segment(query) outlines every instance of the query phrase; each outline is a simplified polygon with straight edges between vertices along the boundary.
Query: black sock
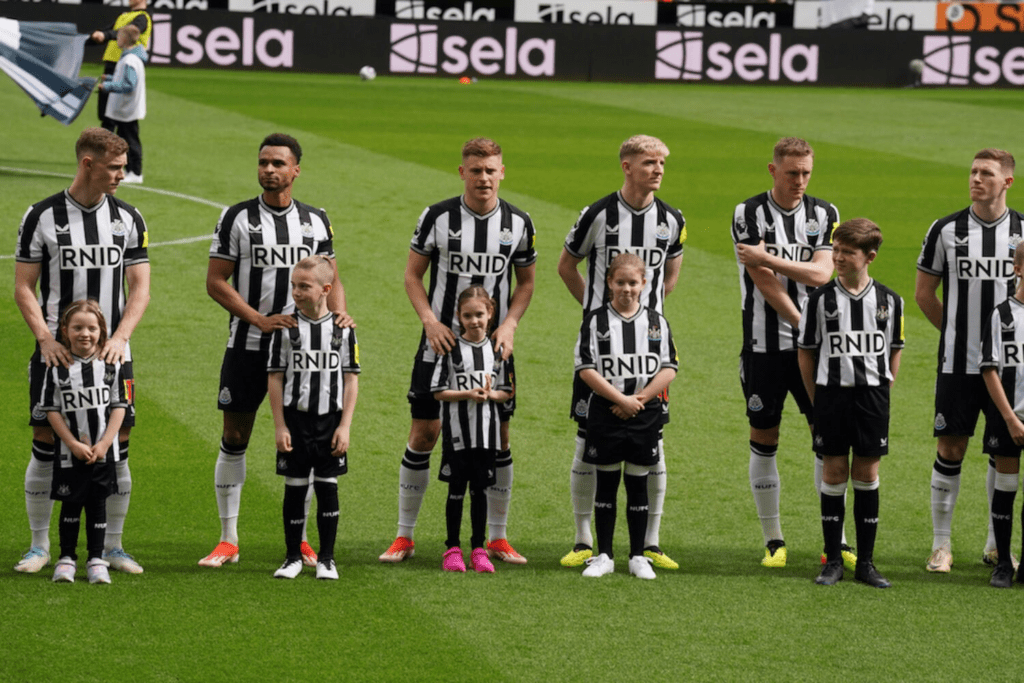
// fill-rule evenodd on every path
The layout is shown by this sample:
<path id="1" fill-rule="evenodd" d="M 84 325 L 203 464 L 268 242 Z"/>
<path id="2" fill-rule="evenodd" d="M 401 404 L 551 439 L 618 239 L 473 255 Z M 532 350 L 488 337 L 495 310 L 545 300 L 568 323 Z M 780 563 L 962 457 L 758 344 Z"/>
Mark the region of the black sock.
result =
<path id="1" fill-rule="evenodd" d="M 630 547 L 630 557 L 643 554 L 644 543 L 649 515 L 647 474 L 636 476 L 627 474 L 623 477 L 626 494 L 627 509 L 626 516 Z"/>
<path id="2" fill-rule="evenodd" d="M 302 532 L 305 521 L 305 500 L 308 490 L 308 485 L 302 486 L 294 486 L 286 485 L 285 490 L 282 509 L 286 548 L 286 556 L 288 560 L 301 559 L 301 550 Z"/>
<path id="3" fill-rule="evenodd" d="M 857 556 L 859 562 L 873 562 L 873 551 L 877 533 L 879 510 L 879 488 L 869 489 L 858 489 L 854 487 L 854 509 L 857 544 Z"/>
<path id="4" fill-rule="evenodd" d="M 59 538 L 61 557 L 69 557 L 73 560 L 77 560 L 76 550 L 78 541 L 83 504 L 68 501 L 64 501 L 61 505 L 59 527 Z"/>
<path id="5" fill-rule="evenodd" d="M 484 489 L 470 490 L 471 545 L 472 549 L 484 547 L 487 516 L 487 497 Z"/>
<path id="6" fill-rule="evenodd" d="M 461 545 L 460 535 L 463 510 L 467 481 L 461 480 L 459 481 L 449 481 L 449 487 L 448 498 L 446 504 L 446 520 L 447 534 L 446 547 L 450 549 Z"/>
<path id="7" fill-rule="evenodd" d="M 317 500 L 317 526 L 319 538 L 318 561 L 324 562 L 334 559 L 334 553 L 340 510 L 338 491 L 338 485 L 334 482 L 314 481 L 313 485 Z"/>
<path id="8" fill-rule="evenodd" d="M 993 493 L 992 505 L 990 514 L 992 519 L 997 551 L 999 555 L 1000 562 L 1008 562 L 1011 555 L 1010 549 L 1013 521 L 1013 509 L 1016 493 L 1015 491 L 1004 491 L 996 488 Z"/>
<path id="9" fill-rule="evenodd" d="M 827 560 L 832 562 L 841 561 L 841 543 L 845 514 L 845 501 L 842 495 L 838 496 L 820 493 L 821 519 L 825 551 Z"/>
<path id="10" fill-rule="evenodd" d="M 596 488 L 594 512 L 598 552 L 605 554 L 610 558 L 614 558 L 613 547 L 613 542 L 616 519 L 616 513 L 617 492 L 621 476 L 621 470 L 615 470 L 609 471 L 598 468 L 596 472 Z"/>
<path id="11" fill-rule="evenodd" d="M 94 498 L 89 500 L 85 505 L 87 556 L 89 560 L 102 558 L 106 531 L 106 492 L 102 492 Z"/>

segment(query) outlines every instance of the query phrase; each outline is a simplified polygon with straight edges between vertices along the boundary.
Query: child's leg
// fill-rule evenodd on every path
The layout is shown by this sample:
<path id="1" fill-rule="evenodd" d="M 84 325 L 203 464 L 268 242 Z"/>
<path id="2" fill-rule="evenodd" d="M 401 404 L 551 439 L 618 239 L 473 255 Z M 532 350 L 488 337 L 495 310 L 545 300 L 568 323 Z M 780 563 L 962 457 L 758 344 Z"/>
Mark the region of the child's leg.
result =
<path id="1" fill-rule="evenodd" d="M 77 561 L 77 555 L 76 551 L 79 534 L 81 513 L 83 508 L 83 503 L 64 501 L 61 505 L 59 516 L 59 537 L 61 557 L 67 557 Z"/>
<path id="2" fill-rule="evenodd" d="M 856 530 L 858 563 L 867 562 L 873 562 L 873 551 L 877 533 L 879 509 L 879 481 L 877 478 L 872 481 L 853 480 L 854 496 L 854 510 Z"/>
<path id="3" fill-rule="evenodd" d="M 449 491 L 446 506 L 446 524 L 448 537 L 445 544 L 447 548 L 459 547 L 461 543 L 460 536 L 464 499 L 468 480 L 462 479 L 457 480 L 453 479 L 449 484 Z"/>
<path id="4" fill-rule="evenodd" d="M 820 488 L 820 500 L 821 520 L 826 558 L 830 562 L 842 562 L 842 538 L 845 515 L 845 503 L 847 488 L 847 481 L 836 484 L 830 484 L 822 481 Z M 864 558 L 862 548 L 858 540 L 858 549 L 859 557 Z"/>
<path id="5" fill-rule="evenodd" d="M 485 541 L 485 527 L 487 526 L 488 518 L 489 490 L 479 489 L 470 489 L 471 547 L 475 549 L 484 547 Z"/>
<path id="6" fill-rule="evenodd" d="M 648 479 L 650 468 L 628 463 L 625 465 L 624 482 L 626 493 L 627 510 L 626 514 L 630 545 L 630 557 L 642 556 L 645 545 L 645 536 L 648 528 L 649 514 Z M 663 466 L 663 459 L 658 467 Z"/>
<path id="7" fill-rule="evenodd" d="M 995 536 L 995 543 L 1000 563 L 1011 564 L 1010 545 L 1011 541 L 1014 503 L 1018 486 L 1018 473 L 997 471 L 994 478 L 994 484 L 990 516 Z M 1016 467 L 1007 467 L 1008 464 L 1019 465 L 1016 459 L 1000 457 L 997 461 L 998 470 L 1016 469 Z"/>
<path id="8" fill-rule="evenodd" d="M 334 550 L 339 518 L 340 509 L 337 479 L 334 477 L 321 479 L 315 478 L 313 484 L 317 499 L 317 525 L 320 543 L 318 559 L 321 563 L 334 559 Z"/>
<path id="9" fill-rule="evenodd" d="M 285 489 L 283 503 L 283 518 L 286 547 L 286 555 L 288 560 L 301 560 L 301 550 L 302 532 L 305 522 L 305 499 L 309 486 L 309 478 L 300 478 L 286 477 L 285 482 Z"/>
<path id="10" fill-rule="evenodd" d="M 621 476 L 620 465 L 598 465 L 596 475 L 595 518 L 598 552 L 613 559 L 613 541 L 616 518 L 616 506 L 617 492 Z"/>
<path id="11" fill-rule="evenodd" d="M 87 560 L 101 559 L 103 554 L 107 523 L 106 502 L 106 491 L 94 491 L 89 494 L 89 498 L 85 504 L 87 555 Z"/>

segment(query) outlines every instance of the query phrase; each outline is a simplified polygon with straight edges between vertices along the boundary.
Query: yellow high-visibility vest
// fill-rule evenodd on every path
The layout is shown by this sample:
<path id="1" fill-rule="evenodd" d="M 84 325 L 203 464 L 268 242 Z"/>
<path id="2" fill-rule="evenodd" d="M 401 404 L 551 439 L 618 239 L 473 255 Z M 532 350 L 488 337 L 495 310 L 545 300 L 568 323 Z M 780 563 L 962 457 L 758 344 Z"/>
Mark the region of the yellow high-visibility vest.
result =
<path id="1" fill-rule="evenodd" d="M 147 20 L 147 28 L 140 36 L 140 42 L 143 46 L 148 48 L 148 44 L 152 33 L 152 19 L 145 10 L 125 12 L 118 16 L 114 24 L 115 31 L 131 23 L 140 14 L 145 15 Z M 118 46 L 116 40 L 111 40 L 108 43 L 103 55 L 103 61 L 108 62 L 116 62 L 120 60 L 122 51 Z"/>

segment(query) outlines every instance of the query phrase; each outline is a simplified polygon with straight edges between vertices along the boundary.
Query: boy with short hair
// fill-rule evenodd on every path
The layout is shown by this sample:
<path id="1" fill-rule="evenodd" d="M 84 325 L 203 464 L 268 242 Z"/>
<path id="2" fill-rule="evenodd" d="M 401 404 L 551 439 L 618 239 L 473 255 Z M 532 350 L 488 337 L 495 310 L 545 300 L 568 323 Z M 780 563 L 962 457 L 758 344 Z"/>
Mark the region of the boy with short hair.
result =
<path id="1" fill-rule="evenodd" d="M 902 297 L 868 276 L 868 269 L 882 242 L 882 233 L 874 222 L 862 218 L 843 222 L 832 234 L 832 256 L 837 278 L 811 293 L 801 316 L 798 341 L 798 361 L 804 384 L 813 406 L 813 449 L 824 459 L 820 498 L 826 562 L 815 582 L 820 585 L 833 585 L 843 578 L 842 536 L 847 480 L 853 478 L 854 512 L 858 553 L 854 579 L 880 589 L 891 585 L 872 564 L 879 512 L 878 469 L 881 457 L 888 453 L 891 385 L 897 374 L 904 341 Z M 853 449 L 852 466 L 848 456 Z"/>
<path id="2" fill-rule="evenodd" d="M 339 512 L 337 477 L 346 473 L 351 424 L 358 393 L 358 347 L 354 330 L 336 326 L 327 302 L 334 278 L 334 265 L 329 257 L 315 254 L 296 263 L 291 275 L 292 294 L 296 307 L 294 327 L 275 330 L 272 336 L 268 364 L 268 391 L 275 427 L 275 440 L 277 448 L 277 473 L 286 478 L 283 511 L 287 558 L 273 576 L 292 580 L 301 572 L 303 561 L 301 546 L 305 521 L 305 503 L 311 470 L 317 502 L 317 525 L 320 543 L 316 572 L 317 579 L 339 579 L 334 559 L 334 548 Z"/>
<path id="3" fill-rule="evenodd" d="M 104 76 L 98 87 L 100 91 L 110 93 L 104 115 L 114 126 L 113 130 L 129 144 L 126 171 L 123 183 L 142 183 L 142 148 L 139 136 L 139 121 L 146 117 L 146 90 L 145 63 L 148 59 L 148 54 L 140 42 L 140 31 L 136 26 L 129 24 L 117 30 L 117 45 L 123 50 L 113 74 Z"/>
<path id="4" fill-rule="evenodd" d="M 980 366 L 983 378 L 994 408 L 1003 419 L 997 421 L 995 413 L 987 417 L 982 451 L 994 458 L 996 466 L 995 484 L 990 511 L 998 554 L 998 558 L 990 580 L 991 586 L 999 588 L 1010 588 L 1013 582 L 1014 568 L 1010 548 L 1013 520 L 1013 507 L 1018 485 L 1021 452 L 1024 445 L 1024 424 L 1020 421 L 1024 413 L 1024 291 L 1024 244 L 1018 244 L 1014 250 L 1013 266 L 1018 282 L 1015 293 L 995 308 L 982 332 L 982 353 Z M 1017 582 L 1024 582 L 1024 573 L 1018 571 Z"/>

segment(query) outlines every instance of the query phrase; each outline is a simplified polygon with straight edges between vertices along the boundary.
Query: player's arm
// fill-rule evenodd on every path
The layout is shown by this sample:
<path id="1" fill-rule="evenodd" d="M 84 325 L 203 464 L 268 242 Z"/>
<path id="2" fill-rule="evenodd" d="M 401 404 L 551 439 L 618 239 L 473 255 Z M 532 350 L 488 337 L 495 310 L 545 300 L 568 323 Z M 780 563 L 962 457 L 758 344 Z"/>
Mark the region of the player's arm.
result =
<path id="1" fill-rule="evenodd" d="M 332 267 L 334 271 L 332 283 L 332 287 L 327 297 L 327 304 L 330 311 L 335 314 L 335 324 L 339 327 L 344 327 L 355 328 L 356 324 L 347 311 L 347 301 L 345 291 L 339 277 L 337 263 L 336 259 L 331 259 Z"/>
<path id="2" fill-rule="evenodd" d="M 982 374 L 986 387 L 994 405 L 1006 423 L 1009 432 L 1015 444 L 1019 446 L 1024 445 L 1024 425 L 1015 413 L 1006 395 L 999 378 L 998 369 L 992 366 L 982 367 Z"/>
<path id="3" fill-rule="evenodd" d="M 455 341 L 455 335 L 449 327 L 437 320 L 431 307 L 423 281 L 430 263 L 430 258 L 413 250 L 410 250 L 404 277 L 406 293 L 423 326 L 427 340 L 434 352 L 439 355 L 443 355 L 453 348 Z"/>
<path id="4" fill-rule="evenodd" d="M 99 460 L 104 460 L 113 443 L 115 438 L 117 438 L 127 410 L 123 407 L 117 407 L 111 409 L 107 424 L 103 434 L 98 442 L 92 446 L 92 462 Z"/>
<path id="5" fill-rule="evenodd" d="M 55 434 L 71 451 L 74 456 L 82 461 L 89 462 L 92 457 L 92 451 L 90 446 L 80 441 L 71 431 L 64 418 L 59 411 L 51 410 L 46 413 L 48 421 Z"/>
<path id="6" fill-rule="evenodd" d="M 126 279 L 129 292 L 122 317 L 118 325 L 100 353 L 100 358 L 109 363 L 123 363 L 125 354 L 125 348 L 134 330 L 141 319 L 150 301 L 150 275 L 151 271 L 149 262 L 143 262 L 126 267 Z"/>
<path id="7" fill-rule="evenodd" d="M 570 293 L 577 301 L 582 306 L 584 302 L 585 286 L 585 281 L 578 269 L 578 264 L 582 262 L 583 258 L 574 256 L 563 247 L 558 263 L 558 273 Z"/>
<path id="8" fill-rule="evenodd" d="M 585 368 L 580 371 L 580 377 L 595 393 L 612 402 L 619 411 L 618 416 L 623 419 L 632 418 L 642 410 L 644 406 L 640 399 L 635 396 L 627 396 L 616 388 L 594 368 Z"/>
<path id="9" fill-rule="evenodd" d="M 665 265 L 664 292 L 666 296 L 674 290 L 677 285 L 683 259 L 681 254 L 674 258 L 669 258 Z"/>
<path id="10" fill-rule="evenodd" d="M 358 397 L 358 373 L 344 373 L 343 405 L 341 419 L 339 425 L 335 431 L 331 443 L 332 455 L 339 457 L 348 451 L 350 443 L 350 431 L 355 407 Z"/>
<path id="11" fill-rule="evenodd" d="M 230 280 L 234 271 L 234 262 L 226 259 L 216 258 L 210 258 L 206 282 L 207 292 L 210 297 L 234 316 L 258 328 L 264 333 L 269 333 L 277 329 L 294 327 L 298 324 L 292 316 L 283 314 L 264 316 L 247 303 L 235 288 L 231 285 Z"/>
<path id="12" fill-rule="evenodd" d="M 516 285 L 512 293 L 508 311 L 505 318 L 491 336 L 494 341 L 494 351 L 501 354 L 502 360 L 507 360 L 513 353 L 514 335 L 519 323 L 526 311 L 532 298 L 535 287 L 535 275 L 536 267 L 535 263 L 527 266 L 515 266 Z"/>
<path id="13" fill-rule="evenodd" d="M 644 405 L 654 398 L 658 396 L 669 386 L 676 376 L 677 370 L 671 367 L 663 367 L 635 397 L 641 401 Z"/>
<path id="14" fill-rule="evenodd" d="M 14 299 L 27 325 L 39 344 L 42 358 L 49 368 L 58 364 L 68 367 L 71 360 L 71 355 L 68 349 L 58 342 L 51 333 L 47 325 L 41 308 L 36 297 L 36 287 L 42 268 L 41 263 L 23 262 L 15 263 L 15 280 Z"/>
<path id="15" fill-rule="evenodd" d="M 915 300 L 920 309 L 935 328 L 941 330 L 944 309 L 944 305 L 938 296 L 938 289 L 941 282 L 940 276 L 918 270 L 915 283 Z"/>
<path id="16" fill-rule="evenodd" d="M 286 425 L 283 412 L 283 394 L 284 372 L 271 370 L 268 373 L 268 393 L 275 430 L 275 442 L 278 450 L 284 452 L 290 452 L 292 448 L 290 431 Z"/>
<path id="17" fill-rule="evenodd" d="M 763 240 L 756 245 L 740 243 L 736 244 L 736 250 L 739 261 L 747 267 L 763 267 L 802 284 L 815 287 L 821 286 L 827 283 L 831 277 L 833 270 L 830 251 L 823 249 L 816 250 L 813 254 L 811 261 L 807 262 L 787 260 L 766 252 Z"/>
<path id="18" fill-rule="evenodd" d="M 814 379 L 816 361 L 814 349 L 798 348 L 798 363 L 802 380 L 808 396 L 812 404 L 814 403 L 816 385 Z M 895 378 L 895 368 L 893 374 Z"/>
<path id="19" fill-rule="evenodd" d="M 778 314 L 795 328 L 799 327 L 800 313 L 785 287 L 778 279 L 773 271 L 763 266 L 751 266 L 747 265 L 746 270 L 754 284 L 767 302 Z"/>

